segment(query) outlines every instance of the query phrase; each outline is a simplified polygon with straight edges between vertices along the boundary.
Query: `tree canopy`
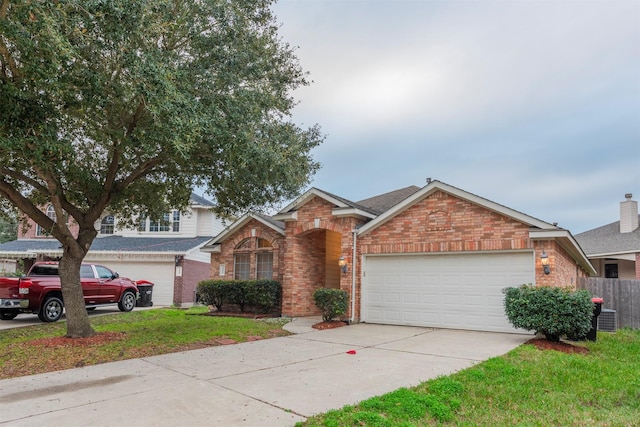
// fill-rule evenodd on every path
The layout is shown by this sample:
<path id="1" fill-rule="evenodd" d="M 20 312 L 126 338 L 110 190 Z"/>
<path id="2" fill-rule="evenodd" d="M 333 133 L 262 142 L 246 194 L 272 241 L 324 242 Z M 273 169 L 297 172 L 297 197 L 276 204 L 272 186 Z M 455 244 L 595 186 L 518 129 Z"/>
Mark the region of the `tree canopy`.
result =
<path id="1" fill-rule="evenodd" d="M 156 216 L 170 208 L 186 208 L 193 187 L 205 187 L 221 216 L 266 206 L 294 197 L 306 185 L 319 166 L 311 157 L 311 150 L 324 140 L 316 125 L 304 130 L 291 121 L 294 88 L 309 84 L 292 48 L 278 36 L 278 24 L 270 9 L 273 0 L 44 0 L 20 1 L 0 0 L 0 196 L 21 210 L 63 244 L 62 276 L 64 258 L 74 259 L 73 268 L 84 257 L 96 235 L 94 224 L 106 210 L 134 223 L 137 216 Z M 54 222 L 40 210 L 41 205 L 52 203 L 58 219 Z M 69 217 L 80 226 L 79 236 L 73 236 L 66 224 Z M 70 307 L 65 297 L 68 318 Z"/>

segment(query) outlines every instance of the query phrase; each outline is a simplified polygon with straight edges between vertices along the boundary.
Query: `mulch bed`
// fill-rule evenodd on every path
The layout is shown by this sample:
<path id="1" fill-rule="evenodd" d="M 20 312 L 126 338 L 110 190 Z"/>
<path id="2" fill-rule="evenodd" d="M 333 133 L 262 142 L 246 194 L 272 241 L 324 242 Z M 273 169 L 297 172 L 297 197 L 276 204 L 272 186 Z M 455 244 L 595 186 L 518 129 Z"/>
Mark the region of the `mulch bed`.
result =
<path id="1" fill-rule="evenodd" d="M 348 324 L 347 322 L 335 320 L 331 320 L 333 321 L 324 321 L 313 325 L 312 328 L 316 329 L 321 330 L 331 329 L 340 327 L 345 326 Z"/>
<path id="2" fill-rule="evenodd" d="M 527 341 L 526 344 L 532 345 L 541 350 L 553 350 L 569 354 L 587 354 L 590 352 L 587 348 L 577 345 L 573 345 L 569 343 L 561 341 L 559 342 L 551 342 L 544 338 L 537 338 Z"/>
<path id="3" fill-rule="evenodd" d="M 258 319 L 274 317 L 274 314 L 261 314 L 241 312 L 228 312 L 208 311 L 210 312 L 199 314 L 200 315 L 208 316 L 223 317 L 237 317 L 253 319 Z"/>

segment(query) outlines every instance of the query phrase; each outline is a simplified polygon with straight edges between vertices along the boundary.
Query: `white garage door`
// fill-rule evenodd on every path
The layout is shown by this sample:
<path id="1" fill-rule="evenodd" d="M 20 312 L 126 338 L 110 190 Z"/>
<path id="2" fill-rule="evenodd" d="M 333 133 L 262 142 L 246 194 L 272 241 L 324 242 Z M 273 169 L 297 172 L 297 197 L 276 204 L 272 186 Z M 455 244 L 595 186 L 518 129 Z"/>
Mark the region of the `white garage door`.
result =
<path id="1" fill-rule="evenodd" d="M 370 256 L 364 257 L 363 297 L 362 302 L 362 321 L 372 323 L 448 328 L 503 332 L 518 332 L 508 322 L 504 313 L 502 288 L 535 282 L 534 252 L 517 252 L 517 253 L 426 255 Z"/>
<path id="2" fill-rule="evenodd" d="M 90 260 L 86 262 L 93 262 L 104 265 L 117 272 L 123 277 L 127 277 L 133 280 L 147 280 L 154 283 L 152 298 L 154 306 L 170 306 L 173 304 L 174 288 L 174 262 L 139 262 Z"/>

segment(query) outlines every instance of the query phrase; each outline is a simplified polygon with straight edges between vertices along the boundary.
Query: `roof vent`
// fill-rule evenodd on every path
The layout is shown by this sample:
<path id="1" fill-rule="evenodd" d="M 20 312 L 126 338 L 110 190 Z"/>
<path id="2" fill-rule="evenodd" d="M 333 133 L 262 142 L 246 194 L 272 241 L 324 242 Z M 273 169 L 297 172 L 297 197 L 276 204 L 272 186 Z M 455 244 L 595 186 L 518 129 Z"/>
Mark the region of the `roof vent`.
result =
<path id="1" fill-rule="evenodd" d="M 639 225 L 638 218 L 638 206 L 637 202 L 631 199 L 633 194 L 628 193 L 624 195 L 626 200 L 620 203 L 620 233 L 628 233 L 632 232 L 637 229 Z"/>

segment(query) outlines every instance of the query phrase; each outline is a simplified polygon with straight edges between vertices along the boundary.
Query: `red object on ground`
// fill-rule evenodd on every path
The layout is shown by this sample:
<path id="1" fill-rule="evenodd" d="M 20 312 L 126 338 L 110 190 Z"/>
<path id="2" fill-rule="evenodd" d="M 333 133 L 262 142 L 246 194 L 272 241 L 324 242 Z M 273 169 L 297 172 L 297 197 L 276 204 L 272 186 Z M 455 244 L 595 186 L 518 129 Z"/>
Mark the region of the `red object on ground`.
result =
<path id="1" fill-rule="evenodd" d="M 346 352 L 348 353 L 346 354 L 356 354 L 356 350 L 350 350 Z"/>
<path id="2" fill-rule="evenodd" d="M 604 302 L 603 298 L 592 298 L 592 302 L 594 303 L 598 303 L 602 304 Z"/>

